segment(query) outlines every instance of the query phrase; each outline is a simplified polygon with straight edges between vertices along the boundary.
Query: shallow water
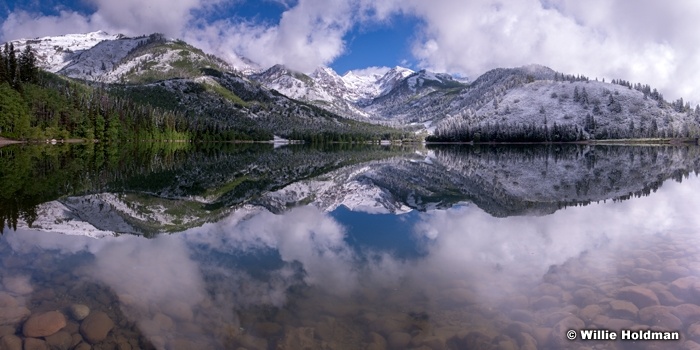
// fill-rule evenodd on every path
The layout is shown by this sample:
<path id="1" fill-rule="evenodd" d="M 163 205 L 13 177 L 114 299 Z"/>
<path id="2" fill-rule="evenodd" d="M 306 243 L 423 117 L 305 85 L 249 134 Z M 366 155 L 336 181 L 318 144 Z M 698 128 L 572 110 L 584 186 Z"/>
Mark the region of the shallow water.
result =
<path id="1" fill-rule="evenodd" d="M 560 349 L 694 348 L 700 341 L 700 237 L 700 183 L 694 151 L 670 149 L 586 150 L 544 151 L 544 156 L 491 157 L 496 153 L 441 150 L 400 150 L 372 160 L 358 160 L 300 177 L 282 185 L 250 191 L 220 208 L 206 209 L 213 219 L 169 234 L 149 233 L 150 239 L 130 234 L 110 234 L 106 212 L 126 216 L 113 201 L 92 212 L 73 203 L 104 198 L 92 193 L 61 199 L 85 219 L 39 206 L 34 229 L 19 221 L 17 230 L 6 228 L 0 240 L 0 308 L 0 341 L 9 341 L 11 333 L 26 342 L 26 319 L 57 309 L 65 316 L 66 348 L 89 342 L 94 348 L 221 349 Z M 581 329 L 605 329 L 621 338 L 623 330 L 679 331 L 680 341 L 582 341 Z M 104 339 L 90 341 L 70 308 L 74 303 L 88 306 L 91 313 L 105 312 L 114 324 Z M 147 212 L 141 218 L 124 220 L 135 231 L 155 228 Z M 129 208 L 147 207 L 167 219 L 166 211 L 152 209 L 168 203 L 131 200 Z M 86 225 L 64 225 L 90 219 L 103 227 L 81 235 Z M 575 329 L 578 340 L 566 340 L 566 331 Z M 35 337 L 57 345 L 56 335 Z M 588 173 L 592 176 L 586 191 L 579 190 Z M 637 162 L 646 168 L 614 168 Z M 599 165 L 587 166 L 595 150 Z M 320 153 L 336 160 L 356 158 Z M 544 176 L 538 162 L 548 163 Z M 563 192 L 562 202 L 551 200 Z"/>

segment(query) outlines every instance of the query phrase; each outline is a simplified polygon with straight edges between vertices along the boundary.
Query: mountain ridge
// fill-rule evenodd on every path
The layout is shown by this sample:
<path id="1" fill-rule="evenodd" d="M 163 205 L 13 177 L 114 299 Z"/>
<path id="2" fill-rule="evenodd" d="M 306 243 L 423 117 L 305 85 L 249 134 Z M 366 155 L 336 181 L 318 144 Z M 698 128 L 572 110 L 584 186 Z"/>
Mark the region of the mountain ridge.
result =
<path id="1" fill-rule="evenodd" d="M 264 70 L 243 69 L 176 39 L 168 39 L 158 34 L 131 38 L 102 32 L 79 34 L 14 41 L 18 46 L 38 44 L 37 55 L 43 67 L 69 77 L 90 81 L 136 85 L 154 83 L 170 79 L 189 79 L 195 82 L 219 78 L 205 78 L 212 71 L 234 75 L 274 94 L 279 94 L 348 119 L 420 130 L 426 135 L 435 133 L 433 141 L 497 141 L 517 137 L 509 134 L 498 136 L 498 129 L 534 129 L 528 133 L 550 133 L 555 123 L 560 129 L 554 135 L 533 139 L 539 141 L 567 141 L 606 138 L 645 137 L 697 137 L 700 133 L 700 105 L 693 110 L 681 100 L 667 103 L 662 95 L 640 84 L 617 84 L 594 81 L 582 76 L 565 75 L 542 65 L 492 69 L 467 83 L 446 73 L 436 73 L 425 70 L 415 71 L 398 66 L 361 73 L 350 71 L 341 76 L 329 67 L 319 67 L 310 74 L 295 71 L 282 65 L 276 65 Z M 586 83 L 595 94 L 581 104 L 579 95 L 571 104 L 573 92 L 563 86 L 567 83 L 582 89 Z M 220 95 L 241 105 L 241 101 L 215 86 Z M 593 124 L 606 127 L 594 129 Z M 639 92 L 627 93 L 625 89 Z"/>

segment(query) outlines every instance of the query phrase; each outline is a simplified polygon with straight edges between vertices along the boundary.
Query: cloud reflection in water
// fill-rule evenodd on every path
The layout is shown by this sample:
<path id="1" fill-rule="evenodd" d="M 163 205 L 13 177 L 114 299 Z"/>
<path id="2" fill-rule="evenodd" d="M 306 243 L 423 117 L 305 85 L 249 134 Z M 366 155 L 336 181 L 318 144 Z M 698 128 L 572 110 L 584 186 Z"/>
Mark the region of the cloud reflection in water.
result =
<path id="1" fill-rule="evenodd" d="M 238 310 L 259 306 L 285 307 L 292 299 L 324 294 L 335 304 L 357 305 L 380 313 L 394 306 L 405 311 L 420 310 L 432 315 L 466 302 L 491 305 L 511 296 L 529 294 L 552 266 L 559 266 L 587 254 L 586 264 L 591 270 L 614 275 L 619 263 L 617 253 L 650 237 L 674 240 L 683 235 L 700 233 L 700 219 L 694 211 L 700 206 L 700 178 L 694 177 L 682 183 L 668 182 L 653 195 L 627 201 L 568 208 L 547 216 L 495 218 L 471 204 L 417 214 L 413 234 L 424 255 L 405 259 L 366 245 L 360 253 L 351 244 L 345 226 L 327 214 L 311 206 L 295 208 L 279 216 L 261 208 L 245 207 L 224 220 L 180 233 L 148 240 L 133 235 L 98 239 L 50 234 L 28 230 L 12 231 L 3 237 L 17 254 L 36 252 L 57 252 L 64 256 L 86 253 L 92 257 L 74 270 L 82 278 L 109 286 L 119 298 L 123 312 L 158 346 L 163 347 L 184 337 L 201 345 L 223 346 L 239 332 Z M 265 253 L 274 262 L 264 266 L 263 273 L 253 273 L 257 269 L 234 258 Z M 311 290 L 305 294 L 290 294 L 290 287 L 303 285 Z M 469 291 L 471 300 L 455 297 L 454 289 Z"/>

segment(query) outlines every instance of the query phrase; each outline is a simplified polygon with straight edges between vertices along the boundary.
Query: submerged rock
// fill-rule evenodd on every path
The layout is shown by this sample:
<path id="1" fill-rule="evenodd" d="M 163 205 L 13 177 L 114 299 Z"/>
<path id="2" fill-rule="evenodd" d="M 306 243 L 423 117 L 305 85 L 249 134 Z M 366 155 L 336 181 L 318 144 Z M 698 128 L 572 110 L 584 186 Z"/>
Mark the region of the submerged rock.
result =
<path id="1" fill-rule="evenodd" d="M 277 349 L 280 350 L 305 349 L 315 349 L 320 346 L 314 336 L 314 328 L 308 327 L 300 327 L 298 328 L 292 328 L 285 332 L 284 338 L 277 343 Z"/>
<path id="2" fill-rule="evenodd" d="M 60 331 L 45 338 L 47 345 L 52 349 L 66 350 L 72 348 L 72 344 L 73 340 L 71 334 L 65 331 Z"/>
<path id="3" fill-rule="evenodd" d="M 0 292 L 0 307 L 15 307 L 19 305 L 19 304 L 16 299 L 12 296 L 4 292 Z"/>
<path id="4" fill-rule="evenodd" d="M 672 293 L 677 297 L 688 302 L 694 302 L 694 292 L 696 288 L 696 285 L 700 284 L 700 278 L 693 276 L 689 276 L 676 279 L 670 284 L 669 288 Z"/>
<path id="5" fill-rule="evenodd" d="M 626 300 L 631 302 L 635 304 L 638 308 L 642 308 L 656 305 L 660 305 L 657 295 L 651 290 L 647 288 L 638 286 L 627 286 L 619 289 L 617 293 L 617 298 L 622 300 Z"/>
<path id="6" fill-rule="evenodd" d="M 49 336 L 57 332 L 61 329 L 66 326 L 66 320 L 64 315 L 58 311 L 51 311 L 44 313 L 30 316 L 30 318 L 24 323 L 23 330 L 23 334 L 28 337 L 44 337 Z"/>
<path id="7" fill-rule="evenodd" d="M 31 293 L 33 289 L 28 276 L 7 276 L 2 279 L 2 283 L 6 291 L 7 291 L 11 294 L 18 295 L 25 295 Z"/>
<path id="8" fill-rule="evenodd" d="M 556 324 L 552 329 L 550 341 L 551 345 L 561 349 L 565 348 L 570 345 L 570 341 L 566 337 L 566 331 L 573 329 L 580 329 L 584 328 L 585 324 L 582 320 L 574 316 L 570 316 L 563 319 Z"/>
<path id="9" fill-rule="evenodd" d="M 632 303 L 632 302 L 620 300 L 614 300 L 610 302 L 611 315 L 615 317 L 619 317 L 627 319 L 632 319 L 636 318 L 639 311 L 639 308 Z"/>
<path id="10" fill-rule="evenodd" d="M 90 309 L 88 306 L 81 304 L 74 304 L 70 306 L 70 311 L 73 318 L 78 321 L 81 321 L 87 317 L 90 313 Z"/>
<path id="11" fill-rule="evenodd" d="M 679 318 L 672 314 L 673 308 L 661 306 L 652 306 L 650 307 L 644 308 L 639 311 L 639 317 L 641 321 L 651 326 L 656 326 L 668 330 L 677 330 L 681 329 L 683 322 Z"/>
<path id="12" fill-rule="evenodd" d="M 114 327 L 114 323 L 108 315 L 101 311 L 95 311 L 86 317 L 81 324 L 80 329 L 81 334 L 89 343 L 94 344 L 99 342 L 105 339 L 110 331 Z"/>
<path id="13" fill-rule="evenodd" d="M 49 350 L 49 347 L 45 341 L 40 339 L 34 338 L 26 338 L 24 341 L 24 350 Z"/>
<path id="14" fill-rule="evenodd" d="M 1 338 L 0 339 L 0 349 L 13 350 L 22 350 L 23 346 L 23 344 L 22 339 L 15 335 L 11 334 L 10 335 L 6 335 Z"/>
<path id="15" fill-rule="evenodd" d="M 15 325 L 20 323 L 26 319 L 30 316 L 30 310 L 24 307 L 15 307 L 0 307 L 0 326 L 9 325 Z"/>

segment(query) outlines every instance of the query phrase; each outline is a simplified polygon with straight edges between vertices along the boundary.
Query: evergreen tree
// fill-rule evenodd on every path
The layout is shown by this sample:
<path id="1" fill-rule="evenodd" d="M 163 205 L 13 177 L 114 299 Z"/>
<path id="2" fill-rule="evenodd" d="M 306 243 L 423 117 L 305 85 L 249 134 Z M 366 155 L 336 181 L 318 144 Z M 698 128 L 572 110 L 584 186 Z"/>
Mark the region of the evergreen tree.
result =
<path id="1" fill-rule="evenodd" d="M 656 137 L 658 133 L 658 127 L 656 119 L 652 119 L 652 120 L 649 137 Z"/>
<path id="2" fill-rule="evenodd" d="M 30 125 L 30 115 L 26 104 L 21 95 L 10 87 L 9 83 L 6 82 L 0 85 L 0 135 L 5 135 L 10 137 L 23 139 L 29 137 Z"/>
<path id="3" fill-rule="evenodd" d="M 634 132 L 635 128 L 634 121 L 635 120 L 631 119 L 629 125 L 629 136 L 630 138 L 634 137 Z"/>
<path id="4" fill-rule="evenodd" d="M 8 77 L 7 66 L 7 62 L 6 57 L 3 51 L 4 50 L 0 50 L 0 84 L 1 84 L 5 82 L 9 82 Z"/>
<path id="5" fill-rule="evenodd" d="M 22 83 L 35 82 L 37 74 L 36 59 L 30 45 L 27 45 L 20 55 L 19 62 L 19 79 Z"/>
<path id="6" fill-rule="evenodd" d="M 585 87 L 583 87 L 580 98 L 581 98 L 581 102 L 584 104 L 588 104 L 589 100 L 589 98 Z"/>
<path id="7" fill-rule="evenodd" d="M 6 51 L 5 53 L 8 62 L 7 66 L 8 72 L 8 80 L 13 87 L 17 88 L 18 84 L 17 74 L 18 66 L 17 59 L 13 43 L 10 43 L 8 47 L 7 42 L 5 47 Z"/>

